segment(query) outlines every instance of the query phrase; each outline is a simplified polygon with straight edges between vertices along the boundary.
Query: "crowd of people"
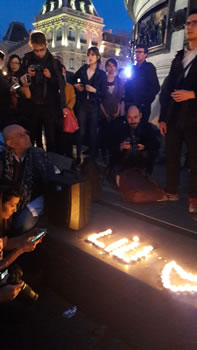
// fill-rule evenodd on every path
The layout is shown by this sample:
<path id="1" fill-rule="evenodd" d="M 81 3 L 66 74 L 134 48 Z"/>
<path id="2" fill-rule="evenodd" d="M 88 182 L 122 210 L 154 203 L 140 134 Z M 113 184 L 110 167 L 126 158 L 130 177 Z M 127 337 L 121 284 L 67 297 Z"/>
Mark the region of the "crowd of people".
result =
<path id="1" fill-rule="evenodd" d="M 42 239 L 34 240 L 33 230 L 44 210 L 43 193 L 57 171 L 49 160 L 47 152 L 55 152 L 73 158 L 73 145 L 76 145 L 75 165 L 80 166 L 84 152 L 96 163 L 100 151 L 105 165 L 113 170 L 118 185 L 121 174 L 125 169 L 136 168 L 143 170 L 146 175 L 151 175 L 160 146 L 159 129 L 149 123 L 152 103 L 160 90 L 161 113 L 160 118 L 160 132 L 166 139 L 167 177 L 164 200 L 179 200 L 178 190 L 181 144 L 186 143 L 191 177 L 189 192 L 189 211 L 197 214 L 197 85 L 195 77 L 197 76 L 197 10 L 193 10 L 188 17 L 186 24 L 187 47 L 178 53 L 172 63 L 170 71 L 162 86 L 161 90 L 154 65 L 146 60 L 149 50 L 142 44 L 136 46 L 136 61 L 131 78 L 127 80 L 123 69 L 118 70 L 117 60 L 110 58 L 105 62 L 105 71 L 100 69 L 101 56 L 97 47 L 90 47 L 87 52 L 88 63 L 82 66 L 68 81 L 66 67 L 50 53 L 44 33 L 34 31 L 30 36 L 30 45 L 32 50 L 22 58 L 15 54 L 11 55 L 7 62 L 7 75 L 2 74 L 6 57 L 4 53 L 0 51 L 0 130 L 1 134 L 0 151 L 0 188 L 2 205 L 0 223 L 0 303 L 14 299 L 24 286 L 24 282 L 9 285 L 9 267 L 22 253 L 33 251 Z M 76 129 L 71 131 L 65 128 L 65 119 L 75 121 Z M 45 134 L 46 150 L 43 144 L 43 129 Z"/>

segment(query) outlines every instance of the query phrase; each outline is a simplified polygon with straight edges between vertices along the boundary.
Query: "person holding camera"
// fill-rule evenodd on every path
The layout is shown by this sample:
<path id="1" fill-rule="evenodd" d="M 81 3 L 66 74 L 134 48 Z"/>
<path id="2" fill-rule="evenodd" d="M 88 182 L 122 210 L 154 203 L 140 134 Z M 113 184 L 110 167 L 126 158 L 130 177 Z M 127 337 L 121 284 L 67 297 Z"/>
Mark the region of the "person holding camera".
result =
<path id="1" fill-rule="evenodd" d="M 24 56 L 21 68 L 21 75 L 26 74 L 27 81 L 30 85 L 31 98 L 28 110 L 27 109 L 24 127 L 30 131 L 32 143 L 36 142 L 38 147 L 42 147 L 42 128 L 44 127 L 47 151 L 56 151 L 56 128 L 59 120 L 63 120 L 63 110 L 66 106 L 65 101 L 65 94 L 64 89 L 65 87 L 64 80 L 61 73 L 61 65 L 59 61 L 54 58 L 48 49 L 47 42 L 45 36 L 42 32 L 33 32 L 30 36 L 30 45 L 33 50 Z"/>
<path id="2" fill-rule="evenodd" d="M 0 188 L 1 194 L 1 219 L 2 223 L 1 227 L 0 244 L 0 303 L 8 302 L 16 298 L 16 297 L 22 290 L 25 286 L 24 282 L 20 280 L 16 281 L 17 283 L 14 282 L 12 274 L 15 269 L 16 272 L 16 267 L 12 268 L 12 272 L 8 270 L 10 267 L 17 258 L 24 253 L 33 251 L 36 248 L 37 244 L 41 243 L 41 239 L 33 241 L 35 236 L 30 236 L 24 235 L 19 237 L 11 238 L 6 237 L 7 223 L 17 209 L 18 204 L 20 199 L 20 193 L 15 189 L 11 187 L 6 188 Z M 18 266 L 18 270 L 20 269 Z"/>
<path id="3" fill-rule="evenodd" d="M 158 152 L 160 146 L 159 137 L 159 131 L 152 124 L 148 123 L 144 125 L 140 123 L 142 116 L 141 111 L 138 106 L 134 105 L 129 107 L 126 118 L 120 118 L 115 121 L 111 136 L 111 151 L 112 155 L 110 165 L 116 174 L 118 174 L 122 171 L 131 168 L 136 168 L 144 170 L 150 176 L 153 170 L 154 162 Z"/>

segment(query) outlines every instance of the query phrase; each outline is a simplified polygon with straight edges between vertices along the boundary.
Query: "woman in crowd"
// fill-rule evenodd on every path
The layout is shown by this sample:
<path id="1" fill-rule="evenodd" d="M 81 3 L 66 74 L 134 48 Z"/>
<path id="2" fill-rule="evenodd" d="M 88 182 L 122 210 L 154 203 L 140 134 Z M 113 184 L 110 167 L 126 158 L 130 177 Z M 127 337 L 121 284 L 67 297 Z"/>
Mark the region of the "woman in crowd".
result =
<path id="1" fill-rule="evenodd" d="M 11 102 L 12 117 L 14 121 L 15 122 L 22 123 L 23 119 L 25 104 L 25 97 L 30 99 L 29 85 L 26 80 L 26 77 L 23 76 L 21 80 L 21 74 L 20 70 L 21 64 L 21 60 L 19 56 L 15 54 L 14 54 L 9 57 L 9 59 L 7 65 L 7 78 L 9 82 L 10 86 Z M 22 87 L 21 85 L 22 82 Z"/>
<path id="2" fill-rule="evenodd" d="M 74 77 L 74 85 L 76 89 L 77 107 L 76 105 L 77 117 L 79 122 L 80 130 L 80 140 L 81 144 L 84 144 L 85 138 L 87 135 L 90 156 L 95 160 L 97 153 L 97 131 L 98 125 L 100 104 L 101 104 L 106 93 L 106 73 L 99 68 L 101 61 L 101 57 L 99 51 L 97 47 L 92 47 L 87 50 L 88 64 L 83 65 L 75 74 Z M 80 155 L 81 148 L 78 152 L 78 158 Z"/>
<path id="3" fill-rule="evenodd" d="M 102 154 L 104 162 L 107 162 L 106 155 L 107 150 L 109 147 L 109 143 L 111 130 L 113 126 L 113 122 L 120 114 L 120 106 L 121 100 L 123 96 L 123 85 L 120 79 L 117 75 L 117 70 L 118 66 L 117 62 L 114 58 L 110 58 L 105 62 L 105 67 L 107 74 L 107 92 L 100 106 L 101 108 L 100 134 L 100 139 Z"/>
<path id="4" fill-rule="evenodd" d="M 29 252 L 33 251 L 41 240 L 38 240 L 32 243 L 32 238 L 26 234 L 22 236 L 13 238 L 8 238 L 6 234 L 9 226 L 9 220 L 17 208 L 17 205 L 20 199 L 20 193 L 14 189 L 10 188 L 2 189 L 1 200 L 1 217 L 0 224 L 1 222 L 0 233 L 0 278 L 0 303 L 6 302 L 11 300 L 15 298 L 20 292 L 23 287 L 24 281 L 16 285 L 10 285 L 7 283 L 8 275 L 3 278 L 6 270 L 19 256 L 25 252 Z"/>

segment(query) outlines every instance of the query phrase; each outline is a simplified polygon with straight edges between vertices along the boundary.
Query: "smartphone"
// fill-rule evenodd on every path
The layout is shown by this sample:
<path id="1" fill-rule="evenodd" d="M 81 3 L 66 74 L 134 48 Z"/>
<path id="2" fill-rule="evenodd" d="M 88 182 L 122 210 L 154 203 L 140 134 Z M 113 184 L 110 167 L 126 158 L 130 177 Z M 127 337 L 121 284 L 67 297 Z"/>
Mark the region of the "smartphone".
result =
<path id="1" fill-rule="evenodd" d="M 16 83 L 11 86 L 12 89 L 16 90 L 21 87 L 20 84 L 16 82 Z"/>
<path id="2" fill-rule="evenodd" d="M 0 272 L 0 281 L 2 281 L 8 274 L 8 269 L 4 270 L 6 271 Z"/>
<path id="3" fill-rule="evenodd" d="M 47 231 L 46 229 L 41 229 L 41 231 L 37 233 L 37 235 L 30 241 L 34 242 L 38 240 L 45 235 L 46 235 Z"/>
<path id="4" fill-rule="evenodd" d="M 27 73 L 27 74 L 24 75 L 24 76 L 26 83 L 31 83 L 31 75 Z"/>

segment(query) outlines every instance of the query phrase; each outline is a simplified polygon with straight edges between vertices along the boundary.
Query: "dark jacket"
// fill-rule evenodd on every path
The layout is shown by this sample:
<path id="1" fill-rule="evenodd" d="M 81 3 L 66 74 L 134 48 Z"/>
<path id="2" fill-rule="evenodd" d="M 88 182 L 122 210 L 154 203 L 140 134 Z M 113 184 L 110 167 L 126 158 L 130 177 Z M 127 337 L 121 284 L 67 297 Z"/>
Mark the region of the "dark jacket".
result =
<path id="1" fill-rule="evenodd" d="M 95 88 L 97 93 L 93 93 L 89 92 L 89 102 L 91 103 L 100 105 L 100 102 L 101 104 L 105 95 L 106 95 L 107 87 L 106 88 L 107 80 L 106 73 L 102 70 L 97 67 L 97 68 L 94 75 L 92 76 L 90 80 L 88 80 L 87 72 L 88 66 L 89 65 L 85 64 L 74 74 L 73 80 L 73 84 L 76 84 L 78 79 L 80 79 L 80 83 L 84 85 L 88 84 Z M 82 103 L 87 101 L 87 91 L 85 90 L 82 92 L 76 91 L 76 95 L 77 101 Z"/>
<path id="2" fill-rule="evenodd" d="M 155 126 L 148 122 L 146 125 L 139 124 L 136 129 L 133 129 L 133 133 L 135 137 L 136 143 L 144 145 L 146 151 L 154 155 L 158 152 L 160 145 L 159 130 Z M 119 117 L 114 121 L 113 128 L 111 132 L 111 147 L 110 145 L 112 157 L 115 161 L 120 158 L 122 153 L 124 153 L 124 149 L 121 153 L 120 149 L 120 144 L 127 139 L 131 139 L 131 145 L 132 143 L 132 139 L 131 134 L 132 130 L 128 124 L 127 119 L 123 117 Z"/>
<path id="3" fill-rule="evenodd" d="M 61 71 L 61 64 L 58 60 L 54 58 L 52 54 L 47 50 L 46 54 L 41 60 L 36 56 L 33 51 L 25 54 L 21 68 L 21 75 L 27 73 L 28 67 L 32 65 L 36 65 L 36 77 L 32 78 L 32 82 L 30 86 L 31 93 L 31 97 L 32 101 L 36 104 L 47 104 L 53 107 L 59 106 L 59 107 L 63 108 L 66 106 L 65 101 L 65 90 L 64 92 L 65 85 L 63 77 Z M 50 79 L 45 78 L 42 73 L 42 72 L 45 67 L 50 71 L 51 75 Z"/>
<path id="4" fill-rule="evenodd" d="M 8 121 L 10 117 L 11 113 L 11 108 L 10 110 L 11 103 L 11 99 L 9 82 L 6 79 L 2 73 L 1 69 L 0 71 L 0 130 L 2 130 L 6 124 L 6 121 Z"/>
<path id="5" fill-rule="evenodd" d="M 127 81 L 125 85 L 125 102 L 127 106 L 134 104 L 140 106 L 144 105 L 150 108 L 151 103 L 153 102 L 156 96 L 160 89 L 159 81 L 158 80 L 156 70 L 153 64 L 145 61 L 140 65 L 133 66 L 132 78 Z"/>
<path id="6" fill-rule="evenodd" d="M 192 63 L 189 71 L 186 77 L 184 77 L 184 68 L 182 62 L 184 55 L 184 50 L 180 50 L 177 54 L 172 63 L 170 71 L 168 76 L 164 82 L 161 90 L 160 97 L 161 110 L 160 117 L 160 121 L 175 123 L 176 125 L 181 127 L 186 126 L 192 127 L 197 126 L 197 98 L 189 100 L 177 103 L 172 99 L 171 94 L 175 89 L 178 90 L 182 89 L 190 91 L 194 91 L 196 96 L 197 97 L 197 56 Z"/>

